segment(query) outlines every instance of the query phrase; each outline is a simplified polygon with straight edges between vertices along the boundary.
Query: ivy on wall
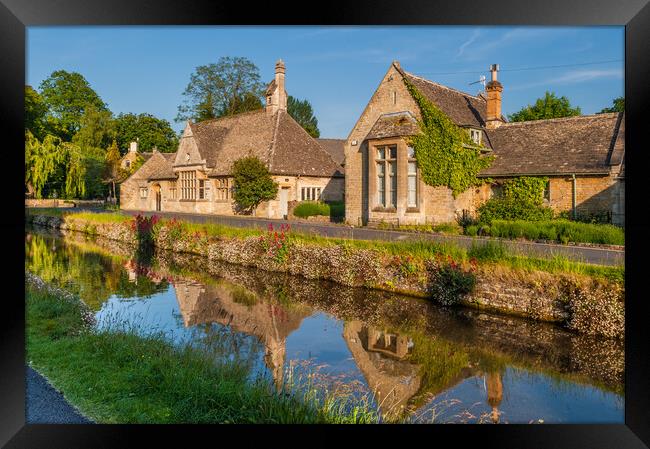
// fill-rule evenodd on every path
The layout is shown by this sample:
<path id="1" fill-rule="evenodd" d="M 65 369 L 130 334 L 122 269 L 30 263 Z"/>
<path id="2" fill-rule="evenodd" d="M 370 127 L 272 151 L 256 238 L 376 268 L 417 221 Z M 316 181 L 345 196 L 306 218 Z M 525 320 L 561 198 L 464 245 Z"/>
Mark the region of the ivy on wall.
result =
<path id="1" fill-rule="evenodd" d="M 468 132 L 452 122 L 450 118 L 423 96 L 414 85 L 404 78 L 405 85 L 420 108 L 422 118 L 419 122 L 421 133 L 409 139 L 409 144 L 415 149 L 415 155 L 424 183 L 433 186 L 446 186 L 450 188 L 454 197 L 471 187 L 482 184 L 486 180 L 477 178 L 477 174 L 482 170 L 490 166 L 495 157 L 481 155 L 481 151 L 471 139 Z"/>
<path id="2" fill-rule="evenodd" d="M 509 179 L 503 183 L 503 187 L 504 197 L 513 200 L 533 204 L 537 206 L 541 206 L 543 202 L 544 192 L 546 185 L 549 180 L 545 177 L 519 177 L 515 178 Z"/>

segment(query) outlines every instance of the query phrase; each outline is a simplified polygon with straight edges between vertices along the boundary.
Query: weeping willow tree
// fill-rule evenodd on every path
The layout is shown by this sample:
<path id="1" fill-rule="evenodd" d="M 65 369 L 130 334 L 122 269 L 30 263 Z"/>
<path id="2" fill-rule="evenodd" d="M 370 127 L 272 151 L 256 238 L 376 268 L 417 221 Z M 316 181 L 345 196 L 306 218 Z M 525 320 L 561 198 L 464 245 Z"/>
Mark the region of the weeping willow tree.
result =
<path id="1" fill-rule="evenodd" d="M 80 148 L 75 144 L 67 142 L 62 142 L 60 138 L 52 135 L 46 135 L 42 142 L 33 136 L 30 131 L 26 131 L 25 142 L 25 181 L 27 190 L 37 198 L 42 198 L 42 194 L 46 186 L 59 171 L 65 172 L 65 185 L 63 195 L 67 198 L 82 197 L 85 193 L 85 168 Z"/>

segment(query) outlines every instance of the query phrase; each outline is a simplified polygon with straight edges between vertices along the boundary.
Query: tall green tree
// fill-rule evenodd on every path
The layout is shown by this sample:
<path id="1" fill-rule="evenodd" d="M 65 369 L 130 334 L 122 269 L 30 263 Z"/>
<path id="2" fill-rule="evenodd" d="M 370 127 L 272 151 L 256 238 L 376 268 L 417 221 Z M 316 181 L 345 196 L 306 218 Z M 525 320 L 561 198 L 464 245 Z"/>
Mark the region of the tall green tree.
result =
<path id="1" fill-rule="evenodd" d="M 98 109 L 91 105 L 86 108 L 80 119 L 79 125 L 79 129 L 73 136 L 72 141 L 78 145 L 84 150 L 91 151 L 92 148 L 100 148 L 105 150 L 116 137 L 116 128 L 111 111 Z"/>
<path id="2" fill-rule="evenodd" d="M 26 189 L 34 194 L 35 198 L 41 198 L 47 194 L 52 194 L 55 190 L 59 197 L 78 198 L 85 194 L 85 168 L 80 148 L 75 144 L 68 142 L 64 142 L 58 137 L 49 134 L 41 141 L 26 130 L 25 139 L 25 177 Z"/>
<path id="3" fill-rule="evenodd" d="M 70 141 L 81 127 L 81 119 L 88 107 L 93 105 L 97 110 L 104 111 L 108 109 L 106 105 L 82 75 L 76 72 L 68 72 L 64 70 L 56 70 L 38 86 L 43 99 L 48 108 L 48 120 L 57 123 L 59 130 L 59 136 L 65 141 Z"/>
<path id="4" fill-rule="evenodd" d="M 35 138 L 42 140 L 47 133 L 47 122 L 46 115 L 48 111 L 48 108 L 40 94 L 30 86 L 26 84 L 25 89 L 25 129 L 29 131 Z"/>
<path id="5" fill-rule="evenodd" d="M 613 106 L 608 108 L 605 108 L 600 111 L 600 113 L 604 113 L 623 112 L 625 111 L 625 101 L 624 97 L 618 97 L 613 100 Z"/>
<path id="6" fill-rule="evenodd" d="M 221 57 L 217 62 L 196 67 L 195 71 L 191 74 L 190 81 L 183 93 L 184 98 L 183 103 L 178 108 L 177 122 L 188 120 L 198 121 L 230 115 L 250 110 L 257 109 L 262 105 L 261 100 L 264 88 L 257 66 L 247 58 L 241 57 Z M 251 101 L 255 96 L 260 102 Z"/>
<path id="7" fill-rule="evenodd" d="M 581 115 L 581 111 L 580 107 L 572 107 L 568 98 L 564 96 L 558 98 L 555 94 L 547 91 L 544 97 L 537 99 L 534 105 L 528 105 L 517 112 L 508 116 L 509 120 L 512 122 L 526 121 L 557 118 L 575 116 Z"/>
<path id="8" fill-rule="evenodd" d="M 308 100 L 299 100 L 289 95 L 287 101 L 287 111 L 312 137 L 317 138 L 320 136 L 320 132 L 318 128 L 318 121 L 314 114 L 312 106 Z"/>
<path id="9" fill-rule="evenodd" d="M 130 113 L 126 114 L 119 114 L 115 120 L 116 142 L 117 146 L 122 152 L 126 152 L 131 141 L 138 141 L 140 150 L 143 151 L 150 151 L 154 146 L 161 152 L 175 152 L 178 145 L 178 137 L 167 120 L 159 119 L 152 115 L 147 113 L 137 114 Z"/>
<path id="10" fill-rule="evenodd" d="M 232 172 L 234 179 L 233 197 L 238 211 L 249 214 L 262 202 L 271 200 L 276 197 L 278 189 L 278 184 L 274 182 L 266 165 L 259 159 L 253 156 L 249 156 L 237 160 L 233 163 Z"/>
<path id="11" fill-rule="evenodd" d="M 121 168 L 121 156 L 118 147 L 117 142 L 114 140 L 107 150 L 105 157 L 105 170 L 103 178 L 104 182 L 108 183 L 111 187 L 110 193 L 113 200 L 117 199 L 115 184 L 122 181 L 129 175 L 125 170 Z"/>

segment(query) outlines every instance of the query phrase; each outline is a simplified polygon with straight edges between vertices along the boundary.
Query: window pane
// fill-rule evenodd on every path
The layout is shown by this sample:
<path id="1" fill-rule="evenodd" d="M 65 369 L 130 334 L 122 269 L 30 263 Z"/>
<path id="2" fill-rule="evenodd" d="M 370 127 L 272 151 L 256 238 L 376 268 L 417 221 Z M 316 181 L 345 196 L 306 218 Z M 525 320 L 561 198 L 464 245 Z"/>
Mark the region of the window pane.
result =
<path id="1" fill-rule="evenodd" d="M 391 162 L 389 172 L 390 174 L 389 179 L 391 195 L 391 206 L 396 208 L 397 198 L 397 185 L 396 166 L 396 162 Z"/>
<path id="2" fill-rule="evenodd" d="M 379 147 L 377 150 L 377 158 L 380 159 L 385 159 L 385 147 Z"/>
<path id="3" fill-rule="evenodd" d="M 408 179 L 408 206 L 411 207 L 415 207 L 417 206 L 416 189 L 416 177 L 414 176 L 409 176 Z"/>
<path id="4" fill-rule="evenodd" d="M 392 159 L 396 159 L 397 157 L 397 147 L 393 146 L 389 148 L 389 154 L 390 154 L 389 158 Z"/>
<path id="5" fill-rule="evenodd" d="M 408 173 L 411 174 L 415 174 L 416 172 L 416 163 L 414 162 L 409 162 L 408 165 Z"/>
<path id="6" fill-rule="evenodd" d="M 413 147 L 409 146 L 407 149 L 407 154 L 408 158 L 414 158 L 415 156 L 415 151 Z"/>

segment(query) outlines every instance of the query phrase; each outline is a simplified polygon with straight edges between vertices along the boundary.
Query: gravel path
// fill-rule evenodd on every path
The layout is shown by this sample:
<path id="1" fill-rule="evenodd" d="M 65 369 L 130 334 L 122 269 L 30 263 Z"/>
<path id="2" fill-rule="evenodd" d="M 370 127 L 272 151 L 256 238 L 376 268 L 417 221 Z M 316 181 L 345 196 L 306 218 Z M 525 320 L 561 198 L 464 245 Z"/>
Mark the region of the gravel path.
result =
<path id="1" fill-rule="evenodd" d="M 29 424 L 92 424 L 93 422 L 83 416 L 71 405 L 66 401 L 62 394 L 49 384 L 47 380 L 40 374 L 27 365 L 26 370 L 26 422 Z"/>

